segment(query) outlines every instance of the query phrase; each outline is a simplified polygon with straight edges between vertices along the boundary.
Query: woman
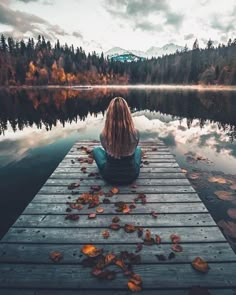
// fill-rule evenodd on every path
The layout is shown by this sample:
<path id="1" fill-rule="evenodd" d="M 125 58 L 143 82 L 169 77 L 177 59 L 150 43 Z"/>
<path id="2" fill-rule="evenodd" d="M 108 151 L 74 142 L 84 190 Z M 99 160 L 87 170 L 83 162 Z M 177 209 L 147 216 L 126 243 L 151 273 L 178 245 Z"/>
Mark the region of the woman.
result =
<path id="1" fill-rule="evenodd" d="M 126 101 L 121 97 L 117 97 L 112 99 L 108 107 L 104 129 L 100 135 L 100 140 L 103 148 L 99 147 L 95 147 L 93 151 L 94 158 L 100 171 L 100 172 L 104 179 L 111 183 L 122 184 L 126 184 L 130 183 L 138 177 L 140 169 L 141 157 L 141 151 L 140 147 L 137 147 L 139 140 L 139 132 L 135 129 L 130 110 Z"/>

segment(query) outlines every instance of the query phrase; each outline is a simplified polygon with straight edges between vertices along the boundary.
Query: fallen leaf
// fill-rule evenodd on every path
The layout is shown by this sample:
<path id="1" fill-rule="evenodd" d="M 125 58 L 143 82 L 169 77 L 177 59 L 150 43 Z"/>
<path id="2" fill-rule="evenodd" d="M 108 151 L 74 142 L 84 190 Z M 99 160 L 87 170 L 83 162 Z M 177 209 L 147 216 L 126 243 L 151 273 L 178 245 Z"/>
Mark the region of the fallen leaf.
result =
<path id="1" fill-rule="evenodd" d="M 151 217 L 157 218 L 158 217 L 158 213 L 157 213 L 154 211 L 153 210 L 150 214 L 153 216 Z"/>
<path id="2" fill-rule="evenodd" d="M 135 203 L 133 203 L 129 205 L 129 207 L 131 210 L 136 208 L 136 207 Z"/>
<path id="3" fill-rule="evenodd" d="M 128 288 L 133 292 L 138 292 L 142 290 L 142 278 L 138 275 L 136 274 L 132 274 L 130 280 L 128 282 Z"/>
<path id="4" fill-rule="evenodd" d="M 220 177 L 212 177 L 214 176 L 208 178 L 209 183 L 210 182 L 222 184 L 225 184 L 229 182 L 227 179 Z"/>
<path id="5" fill-rule="evenodd" d="M 105 204 L 110 204 L 111 202 L 109 199 L 105 198 L 104 198 L 102 202 Z"/>
<path id="6" fill-rule="evenodd" d="M 121 219 L 117 216 L 114 216 L 112 219 L 113 224 L 114 223 L 118 223 L 120 220 Z"/>
<path id="7" fill-rule="evenodd" d="M 68 185 L 68 189 L 71 190 L 75 188 L 80 186 L 80 184 L 78 183 L 72 183 Z"/>
<path id="8" fill-rule="evenodd" d="M 110 234 L 108 230 L 104 230 L 102 233 L 104 239 L 109 239 L 107 238 L 111 235 Z"/>
<path id="9" fill-rule="evenodd" d="M 75 221 L 79 219 L 79 215 L 77 214 L 69 214 L 65 216 L 65 220 L 71 220 Z"/>
<path id="10" fill-rule="evenodd" d="M 176 257 L 176 254 L 174 252 L 170 252 L 169 256 L 168 254 L 168 259 L 170 260 Z"/>
<path id="11" fill-rule="evenodd" d="M 209 266 L 207 262 L 203 259 L 200 257 L 196 257 L 192 262 L 191 264 L 193 268 L 201 272 L 205 273 L 209 271 Z"/>
<path id="12" fill-rule="evenodd" d="M 231 208 L 227 210 L 227 213 L 230 218 L 235 219 L 236 219 L 236 208 Z"/>
<path id="13" fill-rule="evenodd" d="M 156 254 L 156 258 L 157 257 L 159 261 L 166 261 L 166 259 L 165 255 L 161 254 Z"/>
<path id="14" fill-rule="evenodd" d="M 82 253 L 90 257 L 95 257 L 99 256 L 102 252 L 102 249 L 100 249 L 96 247 L 95 246 L 90 244 L 87 244 L 83 246 L 81 250 Z"/>
<path id="15" fill-rule="evenodd" d="M 115 187 L 114 187 L 110 190 L 113 194 L 117 194 L 119 191 L 119 189 Z"/>
<path id="16" fill-rule="evenodd" d="M 198 173 L 193 173 L 189 174 L 189 177 L 188 178 L 192 180 L 195 180 L 199 178 L 200 176 L 200 174 Z"/>
<path id="17" fill-rule="evenodd" d="M 120 225 L 117 223 L 112 223 L 109 227 L 110 229 L 115 230 L 119 230 L 120 229 Z"/>
<path id="18" fill-rule="evenodd" d="M 133 282 L 132 281 L 128 281 L 128 287 L 130 291 L 135 292 L 140 292 L 142 290 L 141 286 L 137 285 Z"/>
<path id="19" fill-rule="evenodd" d="M 96 218 L 96 213 L 90 213 L 88 216 L 89 219 L 93 219 Z"/>
<path id="20" fill-rule="evenodd" d="M 57 263 L 58 262 L 63 258 L 63 254 L 61 252 L 53 251 L 55 252 L 51 252 L 49 256 L 52 261 Z"/>
<path id="21" fill-rule="evenodd" d="M 70 203 L 70 208 L 79 210 L 83 209 L 83 205 L 78 203 Z"/>
<path id="22" fill-rule="evenodd" d="M 124 229 L 126 233 L 134 233 L 132 232 L 136 231 L 136 227 L 134 225 L 130 224 L 125 224 Z"/>
<path id="23" fill-rule="evenodd" d="M 126 266 L 123 260 L 121 259 L 117 259 L 115 262 L 115 264 L 119 267 L 124 270 L 126 269 Z"/>
<path id="24" fill-rule="evenodd" d="M 150 230 L 146 230 L 145 233 L 144 241 L 144 245 L 153 245 L 154 244 L 154 240 L 151 236 L 151 234 Z"/>
<path id="25" fill-rule="evenodd" d="M 139 186 L 137 184 L 133 184 L 132 183 L 131 188 L 137 188 Z"/>
<path id="26" fill-rule="evenodd" d="M 108 253 L 105 257 L 105 264 L 107 265 L 113 262 L 114 262 L 115 258 L 116 260 L 116 255 L 112 253 Z"/>
<path id="27" fill-rule="evenodd" d="M 236 190 L 236 183 L 235 183 L 230 186 L 230 187 L 232 190 Z"/>
<path id="28" fill-rule="evenodd" d="M 181 169 L 181 172 L 186 174 L 188 171 L 185 169 Z"/>
<path id="29" fill-rule="evenodd" d="M 175 244 L 180 242 L 181 239 L 180 236 L 176 235 L 177 234 L 172 234 L 171 233 L 170 238 L 173 244 L 174 243 Z"/>
<path id="30" fill-rule="evenodd" d="M 158 234 L 157 236 L 156 234 L 155 239 L 156 244 L 161 244 L 161 238 Z"/>
<path id="31" fill-rule="evenodd" d="M 173 244 L 175 245 L 172 245 L 171 249 L 176 252 L 182 252 L 183 251 L 183 247 L 182 246 L 178 244 Z"/>
<path id="32" fill-rule="evenodd" d="M 215 191 L 214 193 L 219 199 L 224 200 L 231 201 L 235 199 L 235 197 L 232 192 L 226 191 Z"/>
<path id="33" fill-rule="evenodd" d="M 136 251 L 136 253 L 141 251 L 143 247 L 142 243 L 138 243 L 136 247 L 135 253 Z"/>
<path id="34" fill-rule="evenodd" d="M 157 151 L 157 148 L 153 148 L 150 150 L 154 151 Z"/>
<path id="35" fill-rule="evenodd" d="M 100 191 L 101 190 L 101 186 L 99 185 L 92 185 L 90 188 L 91 190 L 96 191 Z"/>
<path id="36" fill-rule="evenodd" d="M 96 210 L 97 213 L 103 213 L 104 211 L 104 209 L 100 207 L 99 206 Z"/>
<path id="37" fill-rule="evenodd" d="M 218 225 L 218 226 L 222 228 L 225 235 L 230 236 L 228 237 L 236 238 L 236 223 L 231 221 L 227 222 L 223 220 L 222 220 L 217 223 Z"/>

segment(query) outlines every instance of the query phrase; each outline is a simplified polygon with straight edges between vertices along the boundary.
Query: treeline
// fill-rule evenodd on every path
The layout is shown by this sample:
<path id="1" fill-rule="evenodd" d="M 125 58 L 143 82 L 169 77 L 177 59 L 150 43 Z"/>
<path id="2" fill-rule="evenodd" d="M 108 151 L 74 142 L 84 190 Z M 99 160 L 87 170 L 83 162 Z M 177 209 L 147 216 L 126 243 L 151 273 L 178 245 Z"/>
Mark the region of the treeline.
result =
<path id="1" fill-rule="evenodd" d="M 42 36 L 39 36 L 37 40 L 31 38 L 26 41 L 22 40 L 18 41 L 12 38 L 1 35 L 0 42 L 0 84 L 5 86 L 12 85 L 72 85 L 79 84 L 83 85 L 88 84 L 137 84 L 141 83 L 150 84 L 213 84 L 236 85 L 236 39 L 228 41 L 227 45 L 221 44 L 216 47 L 213 46 L 213 42 L 209 40 L 205 49 L 199 48 L 198 41 L 195 41 L 191 50 L 186 47 L 181 52 L 147 60 L 135 62 L 120 62 L 108 60 L 103 53 L 99 55 L 94 52 L 86 54 L 84 50 L 80 47 L 74 48 L 74 46 L 60 45 L 59 39 L 54 46 Z"/>

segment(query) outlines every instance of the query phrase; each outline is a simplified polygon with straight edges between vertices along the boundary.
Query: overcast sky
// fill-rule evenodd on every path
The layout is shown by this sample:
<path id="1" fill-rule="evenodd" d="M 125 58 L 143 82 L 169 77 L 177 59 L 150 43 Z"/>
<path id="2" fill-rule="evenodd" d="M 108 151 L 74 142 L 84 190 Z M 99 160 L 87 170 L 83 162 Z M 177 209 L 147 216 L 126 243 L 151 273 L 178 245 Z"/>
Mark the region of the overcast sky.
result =
<path id="1" fill-rule="evenodd" d="M 195 38 L 198 38 L 201 47 L 205 46 L 206 41 L 210 38 L 216 43 L 226 42 L 230 38 L 236 38 L 236 0 L 230 0 L 110 0 L 0 0 L 0 31 L 19 39 L 23 37 L 37 37 L 38 33 L 53 41 L 60 39 L 62 43 L 74 44 L 76 46 L 81 46 L 87 51 L 95 50 L 99 52 L 104 51 L 116 46 L 128 49 L 146 50 L 152 46 L 160 47 L 171 42 L 182 46 L 186 44 L 191 48 Z"/>

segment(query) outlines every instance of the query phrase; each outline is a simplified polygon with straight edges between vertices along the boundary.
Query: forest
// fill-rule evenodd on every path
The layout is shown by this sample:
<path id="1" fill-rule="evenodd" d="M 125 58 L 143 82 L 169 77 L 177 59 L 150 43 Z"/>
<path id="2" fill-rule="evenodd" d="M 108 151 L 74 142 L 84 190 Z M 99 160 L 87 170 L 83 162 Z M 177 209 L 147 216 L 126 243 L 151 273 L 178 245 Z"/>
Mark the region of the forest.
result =
<path id="1" fill-rule="evenodd" d="M 100 55 L 94 52 L 86 54 L 82 47 L 67 46 L 67 44 L 61 45 L 59 39 L 54 45 L 43 37 L 39 35 L 37 40 L 31 38 L 19 41 L 1 34 L 0 41 L 0 86 L 43 85 L 105 85 L 118 84 L 122 85 L 131 84 L 195 84 L 218 85 L 236 85 L 236 39 L 229 39 L 227 44 L 219 44 L 216 48 L 210 38 L 205 48 L 200 48 L 197 38 L 190 50 L 186 45 L 182 51 L 156 58 L 147 59 L 142 61 L 132 62 L 126 62 L 112 61 L 105 57 L 102 52 Z"/>

